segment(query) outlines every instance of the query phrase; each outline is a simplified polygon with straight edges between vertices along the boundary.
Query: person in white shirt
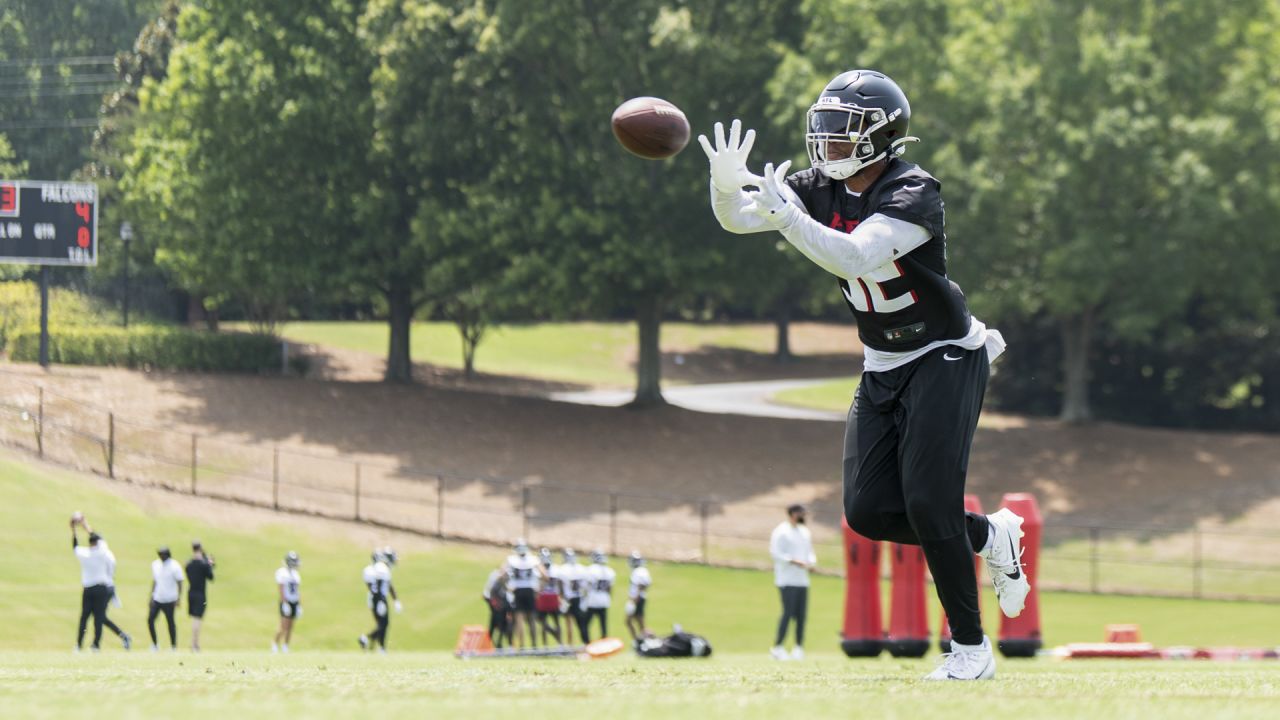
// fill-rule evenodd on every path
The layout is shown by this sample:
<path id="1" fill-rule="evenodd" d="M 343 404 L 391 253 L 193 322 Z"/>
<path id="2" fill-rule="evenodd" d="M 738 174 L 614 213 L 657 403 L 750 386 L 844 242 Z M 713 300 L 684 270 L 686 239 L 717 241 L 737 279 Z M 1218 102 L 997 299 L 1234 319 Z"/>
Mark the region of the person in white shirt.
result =
<path id="1" fill-rule="evenodd" d="M 175 618 L 175 610 L 181 596 L 181 590 L 185 577 L 182 567 L 172 556 L 167 545 L 157 549 L 158 557 L 152 564 L 151 568 L 153 579 L 148 617 L 148 627 L 152 643 L 152 652 L 159 650 L 155 626 L 156 617 L 163 612 L 167 623 L 172 650 L 176 651 L 177 641 Z"/>
<path id="2" fill-rule="evenodd" d="M 640 552 L 634 550 L 629 560 L 631 569 L 630 578 L 629 599 L 626 609 L 626 621 L 628 629 L 636 642 L 650 635 L 645 623 L 645 615 L 647 594 L 652 582 L 650 573 Z"/>
<path id="3" fill-rule="evenodd" d="M 82 648 L 88 620 L 91 615 L 94 621 L 94 635 L 92 650 L 99 651 L 103 625 L 107 627 L 121 639 L 124 649 L 128 650 L 131 646 L 131 637 L 107 617 L 107 608 L 114 594 L 114 575 L 116 560 L 103 538 L 91 529 L 82 515 L 77 512 L 72 516 L 73 552 L 81 565 L 82 605 L 76 647 L 77 651 Z M 80 546 L 76 530 L 77 526 L 83 526 L 88 534 L 88 546 Z"/>
<path id="4" fill-rule="evenodd" d="M 564 600 L 561 613 L 566 616 L 565 626 L 567 630 L 566 637 L 568 645 L 573 645 L 573 629 L 576 624 L 581 637 L 586 638 L 586 619 L 582 604 L 583 587 L 586 569 L 577 560 L 576 552 L 571 548 L 565 548 L 562 552 L 562 563 L 556 567 L 555 576 L 559 582 L 561 595 Z"/>
<path id="5" fill-rule="evenodd" d="M 371 564 L 365 567 L 363 573 L 363 581 L 367 589 L 367 604 L 373 613 L 375 621 L 375 629 L 369 633 L 359 636 L 359 644 L 366 650 L 379 646 L 382 653 L 386 653 L 386 638 L 389 625 L 389 600 L 393 602 L 396 612 L 402 612 L 402 605 L 398 598 L 393 584 L 391 567 L 395 565 L 398 556 L 390 546 L 374 550 Z"/>
<path id="6" fill-rule="evenodd" d="M 586 569 L 585 585 L 586 589 L 585 605 L 586 615 L 582 630 L 583 644 L 590 643 L 590 626 L 592 618 L 599 618 L 602 638 L 608 636 L 607 627 L 607 617 L 611 602 L 611 590 L 616 578 L 616 572 L 606 564 L 607 559 L 602 550 L 596 549 L 592 556 L 593 564 Z"/>
<path id="7" fill-rule="evenodd" d="M 537 630 L 535 620 L 537 590 L 541 582 L 544 572 L 538 558 L 529 552 L 528 545 L 524 539 L 518 539 L 514 547 L 514 553 L 507 558 L 505 569 L 507 584 L 513 595 L 513 638 L 521 647 L 525 646 L 521 627 L 528 627 L 531 646 L 537 647 Z"/>
<path id="8" fill-rule="evenodd" d="M 806 511 L 802 505 L 794 504 L 787 508 L 788 519 L 777 526 L 771 534 L 770 551 L 775 567 L 775 585 L 779 588 L 782 604 L 782 612 L 777 629 L 775 644 L 771 651 L 773 658 L 781 660 L 803 658 L 804 629 L 807 612 L 808 591 L 810 583 L 809 573 L 816 563 L 810 532 L 805 525 Z M 788 657 L 784 644 L 789 624 L 795 620 L 795 647 Z"/>
<path id="9" fill-rule="evenodd" d="M 300 604 L 300 575 L 297 569 L 300 564 L 300 557 L 295 551 L 289 551 L 285 557 L 283 566 L 275 572 L 275 581 L 278 587 L 280 623 L 272 645 L 272 652 L 289 652 L 289 646 L 293 625 L 302 612 Z"/>

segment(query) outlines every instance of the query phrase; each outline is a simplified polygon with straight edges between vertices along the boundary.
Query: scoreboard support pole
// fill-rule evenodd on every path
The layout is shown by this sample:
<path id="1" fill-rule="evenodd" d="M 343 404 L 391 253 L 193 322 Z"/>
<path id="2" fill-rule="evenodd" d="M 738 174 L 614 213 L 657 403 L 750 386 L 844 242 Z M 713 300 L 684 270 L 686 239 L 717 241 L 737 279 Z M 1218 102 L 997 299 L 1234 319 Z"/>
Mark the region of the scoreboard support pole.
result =
<path id="1" fill-rule="evenodd" d="M 48 332 L 49 296 L 48 265 L 41 265 L 39 282 L 41 306 L 39 350 L 39 363 L 42 367 L 47 369 L 50 363 L 49 358 L 49 336 Z"/>

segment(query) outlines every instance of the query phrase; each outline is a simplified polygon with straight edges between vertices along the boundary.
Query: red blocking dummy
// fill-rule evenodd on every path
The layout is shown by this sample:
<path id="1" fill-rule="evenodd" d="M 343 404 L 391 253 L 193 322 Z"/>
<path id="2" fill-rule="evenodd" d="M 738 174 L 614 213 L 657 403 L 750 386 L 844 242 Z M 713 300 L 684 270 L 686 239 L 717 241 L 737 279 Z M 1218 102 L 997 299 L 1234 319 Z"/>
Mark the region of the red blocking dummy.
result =
<path id="1" fill-rule="evenodd" d="M 1002 505 L 1024 518 L 1022 543 L 1023 551 L 1022 560 L 1031 586 L 1024 609 L 1017 618 L 1002 617 L 998 647 L 1005 657 L 1033 657 L 1042 646 L 1041 626 L 1038 602 L 1039 554 L 1041 543 L 1043 520 L 1034 496 L 1028 493 L 1008 493 L 1003 496 Z"/>
<path id="2" fill-rule="evenodd" d="M 881 607 L 880 571 L 881 543 L 856 534 L 842 518 L 841 522 L 844 538 L 846 570 L 846 590 L 841 647 L 848 657 L 873 657 L 879 655 L 883 647 L 883 631 Z"/>
<path id="3" fill-rule="evenodd" d="M 892 588 L 892 603 L 889 629 L 886 646 L 893 657 L 921 657 L 929 650 L 929 633 L 926 612 L 925 576 L 926 562 L 921 548 L 917 546 L 900 545 L 895 543 L 890 545 Z"/>
<path id="4" fill-rule="evenodd" d="M 941 613 L 939 644 L 941 651 L 945 653 L 950 652 L 951 638 L 951 629 L 944 609 Z M 979 589 L 979 601 L 981 596 L 986 575 L 983 571 L 984 560 L 975 554 L 975 573 Z M 981 514 L 982 510 L 980 500 L 976 495 L 966 494 L 964 498 L 964 507 L 966 511 Z"/>

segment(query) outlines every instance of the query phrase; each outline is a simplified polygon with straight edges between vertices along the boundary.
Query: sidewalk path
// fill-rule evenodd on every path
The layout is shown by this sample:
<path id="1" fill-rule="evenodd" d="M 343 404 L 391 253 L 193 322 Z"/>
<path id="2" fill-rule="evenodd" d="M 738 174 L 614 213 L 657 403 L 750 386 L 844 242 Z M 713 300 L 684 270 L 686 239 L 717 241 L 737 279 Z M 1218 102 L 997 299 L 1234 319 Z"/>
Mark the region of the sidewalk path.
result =
<path id="1" fill-rule="evenodd" d="M 768 397 L 778 392 L 824 384 L 841 378 L 785 380 L 751 382 L 722 383 L 664 387 L 663 394 L 668 403 L 691 410 L 710 413 L 844 422 L 846 413 L 792 407 L 771 402 Z M 597 390 L 553 393 L 547 396 L 553 400 L 578 404 L 606 406 L 620 406 L 632 401 L 633 392 L 624 390 Z"/>

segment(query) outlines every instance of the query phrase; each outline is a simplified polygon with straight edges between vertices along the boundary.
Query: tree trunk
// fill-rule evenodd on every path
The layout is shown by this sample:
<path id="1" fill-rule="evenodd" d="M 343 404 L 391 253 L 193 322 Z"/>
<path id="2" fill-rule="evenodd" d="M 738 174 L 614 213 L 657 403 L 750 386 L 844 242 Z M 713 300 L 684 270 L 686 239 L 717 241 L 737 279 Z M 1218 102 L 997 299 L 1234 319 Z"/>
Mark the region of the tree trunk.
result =
<path id="1" fill-rule="evenodd" d="M 789 328 L 791 317 L 791 310 L 790 301 L 783 299 L 780 303 L 775 313 L 776 337 L 775 361 L 779 363 L 790 363 L 793 358 L 789 343 Z"/>
<path id="2" fill-rule="evenodd" d="M 647 295 L 641 301 L 637 311 L 639 342 L 639 360 L 637 368 L 637 383 L 633 407 L 649 407 L 665 404 L 660 388 L 661 370 L 660 329 L 662 310 L 662 300 L 656 295 Z"/>
<path id="3" fill-rule="evenodd" d="M 1063 347 L 1062 369 L 1064 387 L 1060 420 L 1070 423 L 1085 423 L 1093 418 L 1089 398 L 1090 375 L 1089 370 L 1090 353 L 1094 320 L 1092 308 L 1087 308 L 1081 313 L 1064 319 L 1061 328 Z"/>
<path id="4" fill-rule="evenodd" d="M 394 283 L 386 296 L 389 312 L 390 339 L 384 381 L 391 383 L 412 383 L 412 365 L 410 351 L 410 335 L 413 312 L 412 293 L 408 288 Z"/>
<path id="5" fill-rule="evenodd" d="M 483 335 L 483 327 L 480 323 L 458 322 L 457 326 L 461 337 L 464 363 L 464 377 L 468 380 L 474 379 L 475 375 L 474 363 L 478 345 Z"/>

